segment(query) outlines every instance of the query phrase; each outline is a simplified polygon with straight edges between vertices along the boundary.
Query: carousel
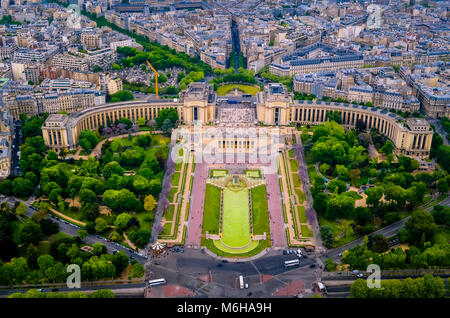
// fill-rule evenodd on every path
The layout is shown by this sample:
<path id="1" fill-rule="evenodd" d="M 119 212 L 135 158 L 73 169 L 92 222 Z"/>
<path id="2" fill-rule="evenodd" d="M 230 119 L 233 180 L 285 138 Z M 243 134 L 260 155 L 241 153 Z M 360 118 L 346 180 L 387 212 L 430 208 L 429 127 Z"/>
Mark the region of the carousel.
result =
<path id="1" fill-rule="evenodd" d="M 160 255 L 164 253 L 165 247 L 167 245 L 159 242 L 155 242 L 157 243 L 152 244 L 151 249 L 153 253 L 153 255 Z"/>

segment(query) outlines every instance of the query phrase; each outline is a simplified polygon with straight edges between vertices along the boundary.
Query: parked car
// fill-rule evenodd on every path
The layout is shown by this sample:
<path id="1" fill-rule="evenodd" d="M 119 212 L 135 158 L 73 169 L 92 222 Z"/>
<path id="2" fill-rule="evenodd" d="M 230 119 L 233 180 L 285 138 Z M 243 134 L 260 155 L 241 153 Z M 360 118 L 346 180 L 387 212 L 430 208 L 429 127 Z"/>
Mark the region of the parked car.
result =
<path id="1" fill-rule="evenodd" d="M 308 267 L 313 268 L 317 267 L 316 266 L 316 264 L 312 264 Z"/>

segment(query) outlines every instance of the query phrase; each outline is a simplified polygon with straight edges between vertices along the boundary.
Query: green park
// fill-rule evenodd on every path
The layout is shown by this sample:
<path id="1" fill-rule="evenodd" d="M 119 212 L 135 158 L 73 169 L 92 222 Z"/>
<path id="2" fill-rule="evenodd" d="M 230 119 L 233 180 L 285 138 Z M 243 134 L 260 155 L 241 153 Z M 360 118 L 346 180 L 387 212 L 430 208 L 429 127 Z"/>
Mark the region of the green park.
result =
<path id="1" fill-rule="evenodd" d="M 259 170 L 253 170 L 252 177 L 248 177 L 244 174 L 235 175 L 223 174 L 225 170 L 213 169 L 210 174 L 214 177 L 207 181 L 205 197 L 209 198 L 205 202 L 202 240 L 203 244 L 214 253 L 220 256 L 231 257 L 247 257 L 255 255 L 270 246 L 270 232 L 265 181 L 261 177 Z"/>

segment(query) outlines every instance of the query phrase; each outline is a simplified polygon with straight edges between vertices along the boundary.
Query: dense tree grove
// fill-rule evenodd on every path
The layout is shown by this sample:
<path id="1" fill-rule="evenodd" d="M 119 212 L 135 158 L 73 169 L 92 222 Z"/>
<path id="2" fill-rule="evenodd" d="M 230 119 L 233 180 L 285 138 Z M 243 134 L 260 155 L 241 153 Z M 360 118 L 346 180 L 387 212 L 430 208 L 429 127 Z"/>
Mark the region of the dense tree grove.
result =
<path id="1" fill-rule="evenodd" d="M 159 112 L 158 117 L 155 118 L 157 129 L 158 129 L 162 130 L 164 135 L 166 136 L 170 136 L 173 128 L 175 127 L 177 122 L 179 118 L 177 110 L 173 108 L 168 108 L 170 109 L 164 109 L 160 111 Z"/>
<path id="2" fill-rule="evenodd" d="M 234 72 L 233 67 L 225 70 L 215 69 L 213 73 L 219 76 L 214 78 L 210 81 L 214 84 L 214 88 L 217 89 L 218 85 L 222 83 L 243 83 L 256 84 L 256 81 L 254 77 L 254 71 L 245 69 L 243 67 L 239 67 L 238 72 Z"/>
<path id="3" fill-rule="evenodd" d="M 443 279 L 439 277 L 434 277 L 429 274 L 425 275 L 425 276 L 413 279 L 411 278 L 407 278 L 402 281 L 395 279 L 381 281 L 381 288 L 369 288 L 367 282 L 362 279 L 357 279 L 352 285 L 350 290 L 352 298 L 441 298 L 445 296 L 446 290 Z"/>
<path id="4" fill-rule="evenodd" d="M 390 224 L 400 219 L 400 211 L 412 211 L 423 203 L 427 194 L 435 189 L 443 194 L 447 194 L 449 182 L 449 177 L 438 170 L 432 173 L 425 172 L 411 173 L 418 170 L 420 166 L 418 161 L 406 156 L 398 156 L 394 163 L 393 144 L 374 129 L 367 133 L 363 131 L 359 133 L 355 130 L 346 131 L 339 123 L 339 115 L 329 112 L 328 116 L 331 120 L 314 128 L 313 136 L 303 133 L 302 137 L 305 147 L 306 158 L 312 186 L 311 190 L 314 200 L 313 206 L 319 217 L 334 222 L 338 221 L 339 234 L 334 226 L 324 225 L 321 231 L 323 240 L 326 247 L 336 246 L 337 237 L 347 236 L 351 234 L 362 235 L 367 234 L 375 230 L 377 226 Z M 413 229 L 403 233 L 402 239 L 413 244 L 417 244 L 422 240 L 430 241 L 433 234 L 432 228 L 425 233 L 425 238 L 421 239 L 422 232 L 415 233 Z M 360 187 L 365 186 L 364 190 L 366 207 L 355 207 L 355 201 L 361 199 L 361 192 L 351 191 L 350 186 Z M 386 161 L 379 161 L 375 158 L 370 158 L 368 154 L 368 148 L 373 146 L 386 157 Z M 420 222 L 427 224 L 432 217 L 429 213 L 420 216 Z"/>
<path id="5" fill-rule="evenodd" d="M 153 67 L 158 70 L 162 70 L 174 67 L 180 67 L 186 70 L 188 73 L 193 72 L 202 72 L 206 74 L 210 74 L 211 70 L 210 66 L 196 59 L 192 59 L 186 53 L 178 53 L 166 46 L 161 46 L 155 42 L 149 43 L 147 39 L 143 38 L 148 43 L 145 43 L 144 47 L 147 51 L 143 52 L 131 47 L 121 47 L 117 49 L 118 53 L 124 56 L 120 62 L 120 65 L 131 67 L 135 65 L 144 64 L 147 60 L 150 61 Z M 139 38 L 139 35 L 133 35 Z"/>
<path id="6" fill-rule="evenodd" d="M 53 209 L 65 214 L 69 213 L 78 220 L 86 223 L 85 229 L 89 233 L 101 233 L 114 241 L 122 241 L 124 232 L 129 233 L 128 238 L 138 246 L 143 247 L 148 241 L 151 234 L 150 228 L 153 221 L 158 196 L 162 189 L 162 180 L 169 147 L 148 133 L 123 139 L 108 140 L 103 143 L 101 160 L 96 160 L 93 156 L 86 159 L 64 161 L 53 151 L 47 151 L 42 136 L 28 136 L 20 149 L 22 153 L 20 164 L 23 173 L 21 177 L 0 181 L 0 193 L 25 198 L 34 192 L 39 199 L 36 205 L 39 209 L 33 217 L 37 223 Z M 56 230 L 53 226 L 43 220 L 42 229 L 38 229 L 38 224 L 28 224 L 22 238 L 29 244 L 36 244 L 42 236 L 49 235 Z M 85 131 L 80 134 L 80 143 L 88 152 L 97 145 L 100 138 L 97 132 Z M 126 211 L 132 215 L 139 212 L 139 217 L 133 217 L 127 225 L 114 229 L 114 223 L 118 213 Z M 160 117 L 166 122 L 176 123 L 179 114 L 170 110 L 161 112 Z M 16 255 L 14 244 L 5 239 L 5 254 Z M 122 118 L 116 125 L 123 125 L 124 129 L 133 124 L 126 118 Z M 112 218 L 105 218 L 99 211 L 110 208 L 113 213 Z M 34 190 L 39 183 L 39 189 Z"/>
<path id="7" fill-rule="evenodd" d="M 128 264 L 128 256 L 121 251 L 113 255 L 107 253 L 105 246 L 100 243 L 93 244 L 94 254 L 83 251 L 79 248 L 85 245 L 80 238 L 74 238 L 63 236 L 50 240 L 48 250 L 40 247 L 41 241 L 47 240 L 50 236 L 59 233 L 58 225 L 46 216 L 39 220 L 35 219 L 22 223 L 17 216 L 18 204 L 15 208 L 11 208 L 5 203 L 0 206 L 0 243 L 2 247 L 0 251 L 0 258 L 4 261 L 0 263 L 0 285 L 7 285 L 27 283 L 38 283 L 65 282 L 67 275 L 66 268 L 68 264 L 78 264 L 82 269 L 82 279 L 86 280 L 111 279 L 119 276 Z"/>
<path id="8" fill-rule="evenodd" d="M 79 137 L 79 144 L 83 149 L 86 153 L 90 153 L 93 148 L 98 144 L 99 140 L 99 136 L 95 133 L 89 130 L 85 130 L 83 131 L 82 131 Z"/>
<path id="9" fill-rule="evenodd" d="M 110 96 L 110 102 L 114 103 L 117 102 L 127 101 L 134 100 L 134 96 L 130 91 L 124 90 L 122 90 L 115 93 Z"/>
<path id="10" fill-rule="evenodd" d="M 42 132 L 41 127 L 45 120 L 48 116 L 50 114 L 46 113 L 45 113 L 38 117 L 34 115 L 29 117 L 28 118 L 26 114 L 20 114 L 20 119 L 22 123 L 22 135 L 24 141 L 25 139 L 29 137 L 42 136 Z"/>
<path id="11" fill-rule="evenodd" d="M 358 245 L 348 251 L 347 255 L 343 258 L 342 262 L 349 265 L 349 270 L 366 270 L 368 265 L 373 264 L 379 265 L 381 269 L 398 269 L 421 268 L 448 267 L 450 264 L 450 248 L 448 244 L 436 244 L 432 246 L 430 243 L 424 245 L 425 247 L 421 249 L 412 245 L 405 251 L 399 247 L 393 249 L 387 253 L 383 253 L 383 243 L 377 242 L 377 239 L 373 238 L 374 242 L 370 245 L 364 246 Z"/>
<path id="12" fill-rule="evenodd" d="M 17 292 L 12 294 L 7 297 L 10 298 L 115 298 L 115 294 L 111 290 L 107 289 L 100 289 L 93 292 L 89 295 L 85 292 L 77 292 L 77 291 L 65 293 L 61 292 L 42 292 L 35 289 L 31 289 L 24 293 Z"/>

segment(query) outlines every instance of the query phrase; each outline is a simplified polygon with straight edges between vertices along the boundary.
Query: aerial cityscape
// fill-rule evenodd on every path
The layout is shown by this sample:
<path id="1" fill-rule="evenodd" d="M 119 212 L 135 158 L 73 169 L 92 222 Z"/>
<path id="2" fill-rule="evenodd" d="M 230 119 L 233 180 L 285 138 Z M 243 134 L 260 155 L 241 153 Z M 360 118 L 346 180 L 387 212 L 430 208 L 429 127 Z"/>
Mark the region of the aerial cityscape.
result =
<path id="1" fill-rule="evenodd" d="M 213 309 L 184 303 L 189 298 L 251 299 L 308 298 L 449 298 L 450 262 L 450 1 L 424 0 L 0 0 L 0 298 L 176 298 L 184 301 L 177 312 L 201 312 L 207 316 Z M 270 300 L 257 306 L 222 304 L 221 312 L 271 312 Z"/>

